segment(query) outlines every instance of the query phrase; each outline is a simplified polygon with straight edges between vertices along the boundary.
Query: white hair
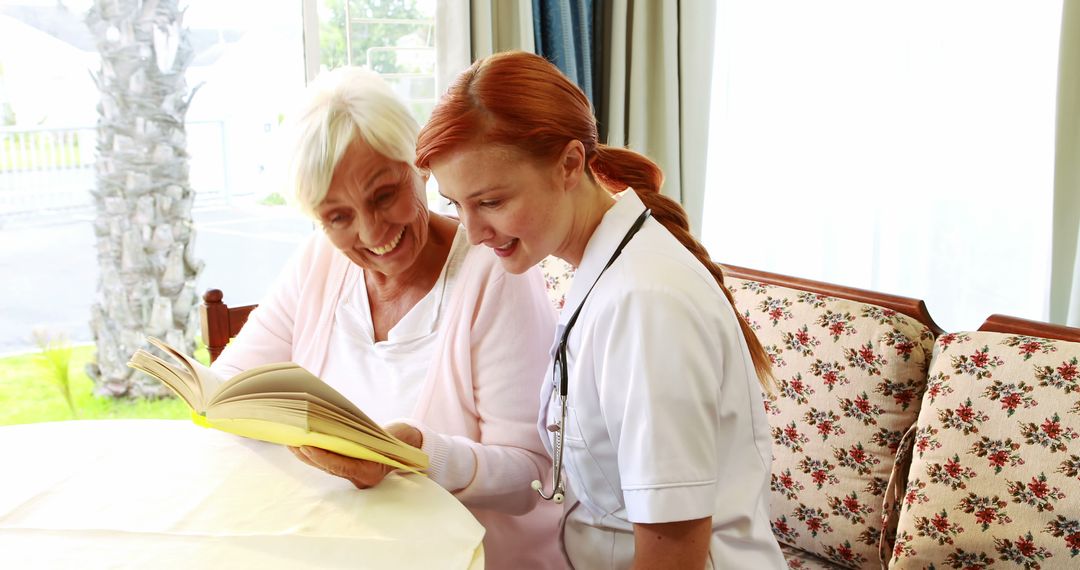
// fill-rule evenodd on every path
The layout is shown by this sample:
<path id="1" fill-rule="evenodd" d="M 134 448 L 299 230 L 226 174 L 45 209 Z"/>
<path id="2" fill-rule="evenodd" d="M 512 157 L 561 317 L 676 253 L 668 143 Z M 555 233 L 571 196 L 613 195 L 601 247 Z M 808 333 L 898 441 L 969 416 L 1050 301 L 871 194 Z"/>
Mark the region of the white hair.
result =
<path id="1" fill-rule="evenodd" d="M 315 210 L 325 198 L 335 169 L 356 135 L 386 158 L 406 163 L 415 170 L 415 148 L 419 125 L 386 82 L 373 71 L 356 67 L 342 67 L 319 75 L 307 88 L 306 97 L 294 126 L 295 146 L 291 161 L 290 173 L 296 206 L 309 216 L 316 217 Z"/>

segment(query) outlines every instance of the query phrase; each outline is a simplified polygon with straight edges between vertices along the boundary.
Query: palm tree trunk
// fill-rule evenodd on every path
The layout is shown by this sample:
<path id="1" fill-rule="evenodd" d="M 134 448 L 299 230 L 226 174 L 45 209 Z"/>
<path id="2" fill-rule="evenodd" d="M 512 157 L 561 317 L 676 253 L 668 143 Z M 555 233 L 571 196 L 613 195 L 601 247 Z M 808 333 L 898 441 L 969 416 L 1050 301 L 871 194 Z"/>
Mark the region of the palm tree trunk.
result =
<path id="1" fill-rule="evenodd" d="M 177 0 L 95 0 L 86 20 L 96 39 L 101 56 L 101 69 L 93 75 L 100 91 L 95 201 L 99 276 L 96 302 L 92 310 L 91 325 L 97 346 L 97 363 L 89 368 L 97 394 L 119 397 L 160 396 L 169 393 L 162 384 L 125 366 L 135 349 L 147 347 L 146 336 L 159 337 L 183 352 L 192 353 L 198 325 L 196 281 L 202 265 L 193 258 L 194 236 L 191 212 L 194 195 L 189 183 L 184 117 L 192 96 L 185 82 L 185 71 L 193 55 Z"/>

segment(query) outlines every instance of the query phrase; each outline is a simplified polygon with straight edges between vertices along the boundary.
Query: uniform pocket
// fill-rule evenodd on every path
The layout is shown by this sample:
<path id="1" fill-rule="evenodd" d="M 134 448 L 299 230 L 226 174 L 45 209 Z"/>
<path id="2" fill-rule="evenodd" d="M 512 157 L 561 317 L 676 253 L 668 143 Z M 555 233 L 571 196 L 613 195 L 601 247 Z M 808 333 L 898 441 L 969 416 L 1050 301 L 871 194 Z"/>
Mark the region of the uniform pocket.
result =
<path id="1" fill-rule="evenodd" d="M 574 475 L 575 494 L 587 509 L 599 520 L 622 509 L 622 494 L 619 482 L 617 461 L 613 449 L 602 426 L 592 426 L 582 422 L 577 410 L 568 406 L 564 456 L 564 461 Z"/>
<path id="2" fill-rule="evenodd" d="M 575 570 L 620 570 L 629 568 L 633 561 L 634 543 L 632 534 L 599 525 L 595 523 L 585 509 L 579 508 L 569 514 L 563 528 L 563 543 L 564 551 L 571 568 Z"/>

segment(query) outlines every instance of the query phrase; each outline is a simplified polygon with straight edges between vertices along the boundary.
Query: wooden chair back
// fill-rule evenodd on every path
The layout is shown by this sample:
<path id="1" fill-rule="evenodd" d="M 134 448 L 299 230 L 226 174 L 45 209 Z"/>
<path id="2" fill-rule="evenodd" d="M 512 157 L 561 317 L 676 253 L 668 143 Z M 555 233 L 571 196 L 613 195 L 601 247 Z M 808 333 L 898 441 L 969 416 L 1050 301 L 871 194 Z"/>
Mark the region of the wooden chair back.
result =
<path id="1" fill-rule="evenodd" d="M 721 264 L 725 276 L 754 281 L 870 304 L 893 310 L 911 317 L 926 325 L 935 336 L 940 335 L 943 331 L 932 319 L 923 300 L 850 287 L 778 274 L 725 264 Z"/>
<path id="2" fill-rule="evenodd" d="M 245 323 L 251 311 L 257 308 L 256 304 L 233 307 L 227 306 L 223 301 L 223 292 L 218 289 L 209 289 L 203 296 L 203 303 L 200 308 L 202 338 L 208 350 L 210 362 L 213 363 L 230 340 L 237 335 Z"/>

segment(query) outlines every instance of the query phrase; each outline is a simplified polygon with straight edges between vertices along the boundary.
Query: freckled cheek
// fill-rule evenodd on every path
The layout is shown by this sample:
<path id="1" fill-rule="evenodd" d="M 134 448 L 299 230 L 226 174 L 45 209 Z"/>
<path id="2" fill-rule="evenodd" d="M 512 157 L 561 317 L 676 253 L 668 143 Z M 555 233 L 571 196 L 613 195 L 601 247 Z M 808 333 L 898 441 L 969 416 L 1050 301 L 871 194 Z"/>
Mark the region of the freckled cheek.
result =
<path id="1" fill-rule="evenodd" d="M 505 224 L 508 230 L 517 234 L 521 237 L 528 238 L 535 238 L 538 233 L 542 233 L 542 224 L 539 223 L 539 217 L 531 212 L 519 212 L 518 214 L 508 219 Z"/>

